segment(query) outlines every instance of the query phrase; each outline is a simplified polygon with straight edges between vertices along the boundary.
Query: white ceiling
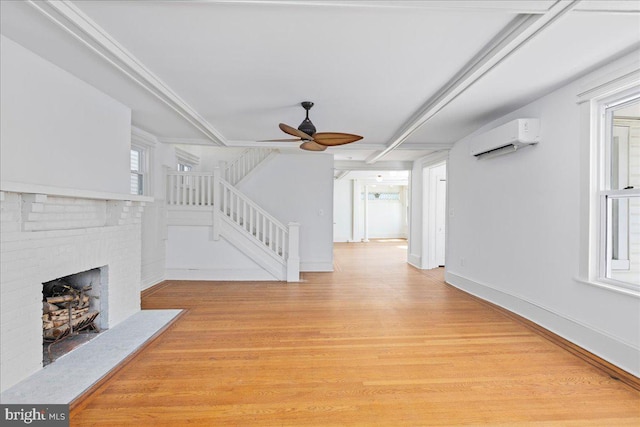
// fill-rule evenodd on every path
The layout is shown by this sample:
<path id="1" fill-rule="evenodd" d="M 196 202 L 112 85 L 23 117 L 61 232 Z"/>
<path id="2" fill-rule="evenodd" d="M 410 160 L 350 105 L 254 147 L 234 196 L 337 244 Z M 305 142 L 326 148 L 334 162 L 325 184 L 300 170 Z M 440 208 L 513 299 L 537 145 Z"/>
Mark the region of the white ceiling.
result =
<path id="1" fill-rule="evenodd" d="M 131 107 L 134 124 L 168 142 L 239 146 L 266 145 L 259 140 L 287 137 L 276 126 L 281 122 L 297 127 L 305 116 L 300 101 L 316 102 L 309 115 L 319 130 L 363 134 L 364 139 L 351 145 L 329 149 L 338 160 L 375 163 L 383 169 L 386 162 L 409 161 L 447 147 L 484 124 L 623 54 L 640 48 L 640 1 L 627 1 L 313 1 L 204 1 L 119 1 L 1 2 L 0 27 L 3 34 Z"/>

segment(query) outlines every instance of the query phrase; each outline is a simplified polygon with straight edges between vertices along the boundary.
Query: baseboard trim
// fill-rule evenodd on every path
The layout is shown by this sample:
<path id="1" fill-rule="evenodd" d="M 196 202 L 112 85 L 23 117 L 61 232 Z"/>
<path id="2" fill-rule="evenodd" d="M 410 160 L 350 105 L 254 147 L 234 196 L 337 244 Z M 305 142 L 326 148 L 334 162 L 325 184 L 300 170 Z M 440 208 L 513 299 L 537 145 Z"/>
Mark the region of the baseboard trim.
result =
<path id="1" fill-rule="evenodd" d="M 491 293 L 502 293 L 502 304 L 507 299 L 511 299 L 511 302 L 521 308 L 529 305 L 527 315 L 544 309 L 532 305 L 528 302 L 520 299 L 512 295 L 506 294 L 494 288 L 490 288 L 454 273 L 447 272 L 445 283 L 463 292 L 475 300 L 503 314 L 511 319 L 520 323 L 534 332 L 604 372 L 611 377 L 627 385 L 636 390 L 640 391 L 640 378 L 620 367 L 591 352 L 585 348 L 546 328 L 540 324 L 491 301 L 487 294 L 482 292 L 483 288 Z M 581 328 L 583 335 L 591 335 L 597 340 L 611 344 L 613 338 L 599 333 L 582 325 L 577 324 L 569 319 L 563 318 L 554 313 L 550 314 L 560 323 L 571 324 L 571 328 Z M 617 341 L 616 346 L 622 352 L 630 353 L 635 350 L 624 344 Z M 627 359 L 633 359 L 633 354 L 627 354 Z M 550 311 L 543 314 L 549 317 Z M 528 316 L 535 319 L 536 315 Z"/>
<path id="2" fill-rule="evenodd" d="M 281 281 L 265 270 L 259 269 L 167 269 L 165 275 L 166 280 L 191 280 L 214 281 Z"/>
<path id="3" fill-rule="evenodd" d="M 142 290 L 143 291 L 156 285 L 164 281 L 164 265 L 162 268 L 162 274 L 159 274 L 155 276 L 157 277 L 147 278 L 145 281 L 144 278 L 141 282 L 141 286 Z"/>
<path id="4" fill-rule="evenodd" d="M 141 299 L 148 297 L 160 290 L 171 284 L 169 281 L 164 280 L 143 290 L 140 292 Z"/>
<path id="5" fill-rule="evenodd" d="M 409 254 L 408 257 L 408 263 L 416 268 L 421 269 L 422 269 L 421 264 L 421 258 L 419 255 L 413 254 Z"/>
<path id="6" fill-rule="evenodd" d="M 300 272 L 334 272 L 333 262 L 332 261 L 328 262 L 300 262 Z"/>

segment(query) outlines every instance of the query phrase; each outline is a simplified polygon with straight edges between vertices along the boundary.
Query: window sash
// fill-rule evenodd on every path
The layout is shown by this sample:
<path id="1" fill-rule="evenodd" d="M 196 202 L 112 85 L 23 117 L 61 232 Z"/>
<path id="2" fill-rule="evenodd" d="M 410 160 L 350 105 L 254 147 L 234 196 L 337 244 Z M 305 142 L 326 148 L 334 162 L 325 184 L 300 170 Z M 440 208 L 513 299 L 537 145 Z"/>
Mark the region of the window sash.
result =
<path id="1" fill-rule="evenodd" d="M 130 153 L 130 164 L 131 169 L 130 182 L 130 194 L 142 195 L 145 193 L 146 177 L 146 150 L 132 146 Z"/>
<path id="2" fill-rule="evenodd" d="M 640 276 L 634 272 L 640 262 L 631 247 L 632 232 L 638 233 L 636 220 L 634 218 L 637 205 L 633 205 L 633 213 L 631 201 L 637 203 L 640 192 L 640 188 L 629 188 L 628 174 L 630 165 L 628 147 L 622 140 L 621 130 L 617 129 L 615 111 L 640 102 L 640 92 L 634 88 L 609 97 L 597 103 L 598 113 L 597 151 L 598 165 L 596 199 L 599 206 L 595 211 L 597 218 L 596 224 L 599 230 L 599 238 L 596 233 L 597 253 L 596 269 L 594 279 L 601 283 L 636 292 L 640 292 Z"/>
<path id="3" fill-rule="evenodd" d="M 630 227 L 639 226 L 630 222 L 630 215 L 615 216 L 614 201 L 618 202 L 619 210 L 628 209 L 632 202 L 638 204 L 636 200 L 640 200 L 640 189 L 629 189 L 627 190 L 608 190 L 600 192 L 600 245 L 601 250 L 599 274 L 599 280 L 608 283 L 634 290 L 640 291 L 640 276 L 632 282 L 623 280 L 618 272 L 630 270 L 632 263 L 638 264 L 639 260 L 630 259 L 634 255 L 629 252 L 629 240 L 623 241 L 616 229 L 616 220 L 626 221 L 626 232 L 623 238 L 627 240 L 631 233 Z"/>

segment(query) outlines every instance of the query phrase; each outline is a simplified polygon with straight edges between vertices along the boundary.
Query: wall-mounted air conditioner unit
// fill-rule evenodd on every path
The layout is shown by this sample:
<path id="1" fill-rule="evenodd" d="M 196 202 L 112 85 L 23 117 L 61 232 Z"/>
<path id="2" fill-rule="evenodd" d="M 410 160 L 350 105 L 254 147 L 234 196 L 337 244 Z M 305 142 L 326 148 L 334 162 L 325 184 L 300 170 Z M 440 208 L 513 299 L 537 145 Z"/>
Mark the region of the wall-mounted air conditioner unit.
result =
<path id="1" fill-rule="evenodd" d="M 526 118 L 514 120 L 477 136 L 470 141 L 470 154 L 479 158 L 492 157 L 517 151 L 521 147 L 538 143 L 539 139 L 540 119 Z"/>

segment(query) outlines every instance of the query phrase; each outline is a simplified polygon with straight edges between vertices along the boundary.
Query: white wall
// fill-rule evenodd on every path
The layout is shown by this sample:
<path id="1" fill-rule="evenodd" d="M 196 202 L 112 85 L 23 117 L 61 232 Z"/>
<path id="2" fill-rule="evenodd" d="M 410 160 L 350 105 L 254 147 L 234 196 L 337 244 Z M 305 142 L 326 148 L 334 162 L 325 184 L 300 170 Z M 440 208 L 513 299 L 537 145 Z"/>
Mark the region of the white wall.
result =
<path id="1" fill-rule="evenodd" d="M 333 157 L 327 154 L 315 153 L 285 154 L 280 153 L 258 168 L 239 185 L 239 189 L 285 225 L 290 222 L 300 222 L 300 249 L 301 271 L 333 271 Z"/>
<path id="2" fill-rule="evenodd" d="M 0 107 L 0 179 L 4 182 L 42 185 L 67 189 L 80 189 L 125 194 L 129 192 L 130 109 L 68 73 L 30 52 L 3 35 L 0 39 Z"/>
<path id="3" fill-rule="evenodd" d="M 0 388 L 4 390 L 42 367 L 42 282 L 99 267 L 107 266 L 108 285 L 101 293 L 101 308 L 105 300 L 108 310 L 101 310 L 101 324 L 111 328 L 140 309 L 141 224 L 140 219 L 142 208 L 129 194 L 130 110 L 97 90 L 4 37 L 0 37 L 0 175 L 2 190 L 0 194 L 0 261 L 2 273 L 0 277 L 0 315 Z M 20 187 L 20 192 L 9 190 Z"/>
<path id="4" fill-rule="evenodd" d="M 240 250 L 223 238 L 214 242 L 212 238 L 212 226 L 181 226 L 169 225 L 168 230 L 168 241 L 166 263 L 167 278 L 185 280 L 244 281 L 273 281 L 277 279 L 266 271 Z"/>
<path id="5" fill-rule="evenodd" d="M 468 144 L 472 136 L 459 141 L 450 152 L 448 167 L 448 200 L 449 204 L 447 268 L 446 279 L 452 284 L 522 315 L 636 375 L 640 376 L 640 299 L 582 283 L 575 279 L 579 270 L 580 240 L 581 143 L 581 117 L 576 98 L 581 89 L 580 82 L 574 82 L 488 125 L 483 129 L 489 129 L 516 118 L 536 117 L 541 119 L 541 141 L 537 146 L 524 148 L 515 153 L 495 158 L 478 160 L 469 154 Z"/>
<path id="6" fill-rule="evenodd" d="M 370 193 L 383 192 L 397 192 L 400 196 L 399 200 L 369 200 L 367 209 L 368 225 L 368 238 L 372 239 L 379 238 L 408 238 L 408 225 L 406 209 L 408 194 L 406 185 L 383 185 L 374 181 L 346 179 L 334 181 L 334 242 L 361 241 L 364 237 L 365 226 L 364 221 L 364 201 L 361 196 L 367 184 Z M 354 194 L 354 181 L 356 186 L 356 194 Z M 356 213 L 354 214 L 354 196 Z"/>
<path id="7" fill-rule="evenodd" d="M 166 178 L 165 173 L 166 169 L 176 169 L 176 153 L 173 145 L 160 143 L 155 136 L 135 129 L 133 139 L 139 142 L 143 138 L 148 151 L 150 171 L 148 178 L 150 182 L 150 194 L 155 200 L 146 204 L 142 219 L 142 249 L 141 272 L 141 289 L 143 290 L 165 280 L 167 229 L 167 215 L 165 203 L 166 191 Z"/>
<path id="8" fill-rule="evenodd" d="M 407 238 L 407 216 L 405 210 L 407 194 L 406 193 L 406 186 L 392 186 L 376 184 L 368 184 L 368 193 L 373 194 L 382 192 L 389 193 L 399 193 L 399 200 L 382 200 L 373 198 L 368 200 L 367 212 L 368 234 L 369 239 L 394 238 Z M 359 205 L 359 230 L 364 230 L 364 200 L 361 200 L 362 195 L 356 195 Z M 361 192 L 364 192 L 364 186 L 361 186 Z"/>

